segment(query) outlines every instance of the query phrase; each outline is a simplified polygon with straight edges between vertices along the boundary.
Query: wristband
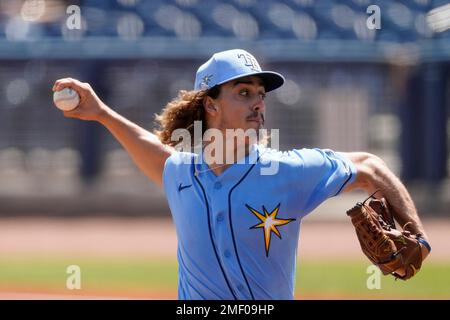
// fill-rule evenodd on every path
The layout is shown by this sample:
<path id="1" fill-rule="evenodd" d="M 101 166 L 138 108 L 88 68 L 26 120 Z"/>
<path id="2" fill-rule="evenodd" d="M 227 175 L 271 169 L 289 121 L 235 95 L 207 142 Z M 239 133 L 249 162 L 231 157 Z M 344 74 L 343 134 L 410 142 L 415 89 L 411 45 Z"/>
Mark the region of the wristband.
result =
<path id="1" fill-rule="evenodd" d="M 429 243 L 424 239 L 422 238 L 418 238 L 418 241 L 426 247 L 429 253 L 431 252 L 431 247 Z"/>

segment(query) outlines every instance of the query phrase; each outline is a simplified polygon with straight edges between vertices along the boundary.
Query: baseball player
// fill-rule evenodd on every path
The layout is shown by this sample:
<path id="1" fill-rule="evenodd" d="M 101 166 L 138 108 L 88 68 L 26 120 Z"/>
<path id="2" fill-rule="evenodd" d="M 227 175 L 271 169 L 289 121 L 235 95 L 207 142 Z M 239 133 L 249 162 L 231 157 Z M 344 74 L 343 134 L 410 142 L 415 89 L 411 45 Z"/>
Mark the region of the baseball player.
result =
<path id="1" fill-rule="evenodd" d="M 211 141 L 203 141 L 199 152 L 180 152 L 175 149 L 177 143 L 172 136 L 177 129 L 185 129 L 194 135 L 194 121 L 201 121 L 202 134 L 212 128 L 224 134 L 231 129 L 256 130 L 263 128 L 266 105 L 264 99 L 267 93 L 280 87 L 284 82 L 284 77 L 276 72 L 262 71 L 255 57 L 243 50 L 236 49 L 216 53 L 197 70 L 194 90 L 180 92 L 177 98 L 170 102 L 157 117 L 161 129 L 152 133 L 127 120 L 102 102 L 90 85 L 71 78 L 56 80 L 53 91 L 69 87 L 75 89 L 81 97 L 78 108 L 63 113 L 66 117 L 97 121 L 106 127 L 123 146 L 143 173 L 164 189 L 175 225 L 178 241 L 177 255 L 179 267 L 178 299 L 293 299 L 294 294 L 297 248 L 302 219 L 326 199 L 357 188 L 364 189 L 369 194 L 379 189 L 378 196 L 386 198 L 397 211 L 396 218 L 401 224 L 412 221 L 412 228 L 427 238 L 412 200 L 405 187 L 380 158 L 365 152 L 343 153 L 325 149 L 295 149 L 283 152 L 267 148 L 259 137 L 247 140 L 222 153 L 217 149 L 214 157 L 208 156 L 206 151 Z M 277 164 L 275 174 L 262 174 L 262 170 L 270 164 Z M 421 249 L 424 258 L 429 252 L 423 244 Z M 224 160 L 228 155 L 236 161 L 230 163 Z"/>

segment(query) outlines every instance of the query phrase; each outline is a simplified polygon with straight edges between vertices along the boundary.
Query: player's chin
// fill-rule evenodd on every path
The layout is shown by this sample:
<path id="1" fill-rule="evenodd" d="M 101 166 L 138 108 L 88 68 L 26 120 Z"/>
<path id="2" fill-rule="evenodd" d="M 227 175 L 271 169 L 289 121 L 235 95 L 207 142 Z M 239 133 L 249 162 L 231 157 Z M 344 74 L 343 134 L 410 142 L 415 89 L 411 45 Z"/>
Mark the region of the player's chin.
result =
<path id="1" fill-rule="evenodd" d="M 263 128 L 264 128 L 264 124 L 262 120 L 249 120 L 247 121 L 248 129 L 250 129 L 259 130 Z"/>

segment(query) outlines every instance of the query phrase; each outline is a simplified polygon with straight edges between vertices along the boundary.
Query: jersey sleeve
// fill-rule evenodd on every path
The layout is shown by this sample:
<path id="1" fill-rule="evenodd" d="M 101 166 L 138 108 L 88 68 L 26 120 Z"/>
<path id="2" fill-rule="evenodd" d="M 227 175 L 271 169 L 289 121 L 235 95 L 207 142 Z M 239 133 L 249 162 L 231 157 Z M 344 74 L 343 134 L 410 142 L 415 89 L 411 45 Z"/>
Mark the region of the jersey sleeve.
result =
<path id="1" fill-rule="evenodd" d="M 300 159 L 299 175 L 301 207 L 302 215 L 306 215 L 313 210 L 324 201 L 329 198 L 338 195 L 346 186 L 351 184 L 355 180 L 357 172 L 355 167 L 351 160 L 343 155 L 328 149 L 301 149 L 299 150 L 293 150 Z"/>
<path id="2" fill-rule="evenodd" d="M 193 161 L 193 154 L 188 153 L 184 152 L 175 152 L 166 159 L 163 171 L 163 187 L 166 193 L 166 196 L 170 194 L 170 190 L 174 190 L 176 183 L 176 178 L 179 177 L 190 174 L 190 167 Z"/>

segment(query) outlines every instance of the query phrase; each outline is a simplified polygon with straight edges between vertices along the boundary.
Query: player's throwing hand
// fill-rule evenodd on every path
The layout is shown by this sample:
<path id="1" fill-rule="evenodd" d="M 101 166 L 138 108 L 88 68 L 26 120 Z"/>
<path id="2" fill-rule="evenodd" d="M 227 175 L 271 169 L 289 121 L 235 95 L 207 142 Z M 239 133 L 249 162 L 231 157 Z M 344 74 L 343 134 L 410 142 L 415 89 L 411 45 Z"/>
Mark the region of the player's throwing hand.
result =
<path id="1" fill-rule="evenodd" d="M 89 120 L 98 121 L 102 115 L 108 108 L 101 100 L 96 94 L 92 88 L 89 83 L 84 83 L 72 78 L 63 78 L 56 81 L 52 88 L 53 92 L 59 91 L 65 88 L 71 88 L 79 94 L 80 98 L 80 102 L 77 108 L 70 111 L 65 111 L 63 112 L 66 117 L 75 118 L 83 120 Z"/>

